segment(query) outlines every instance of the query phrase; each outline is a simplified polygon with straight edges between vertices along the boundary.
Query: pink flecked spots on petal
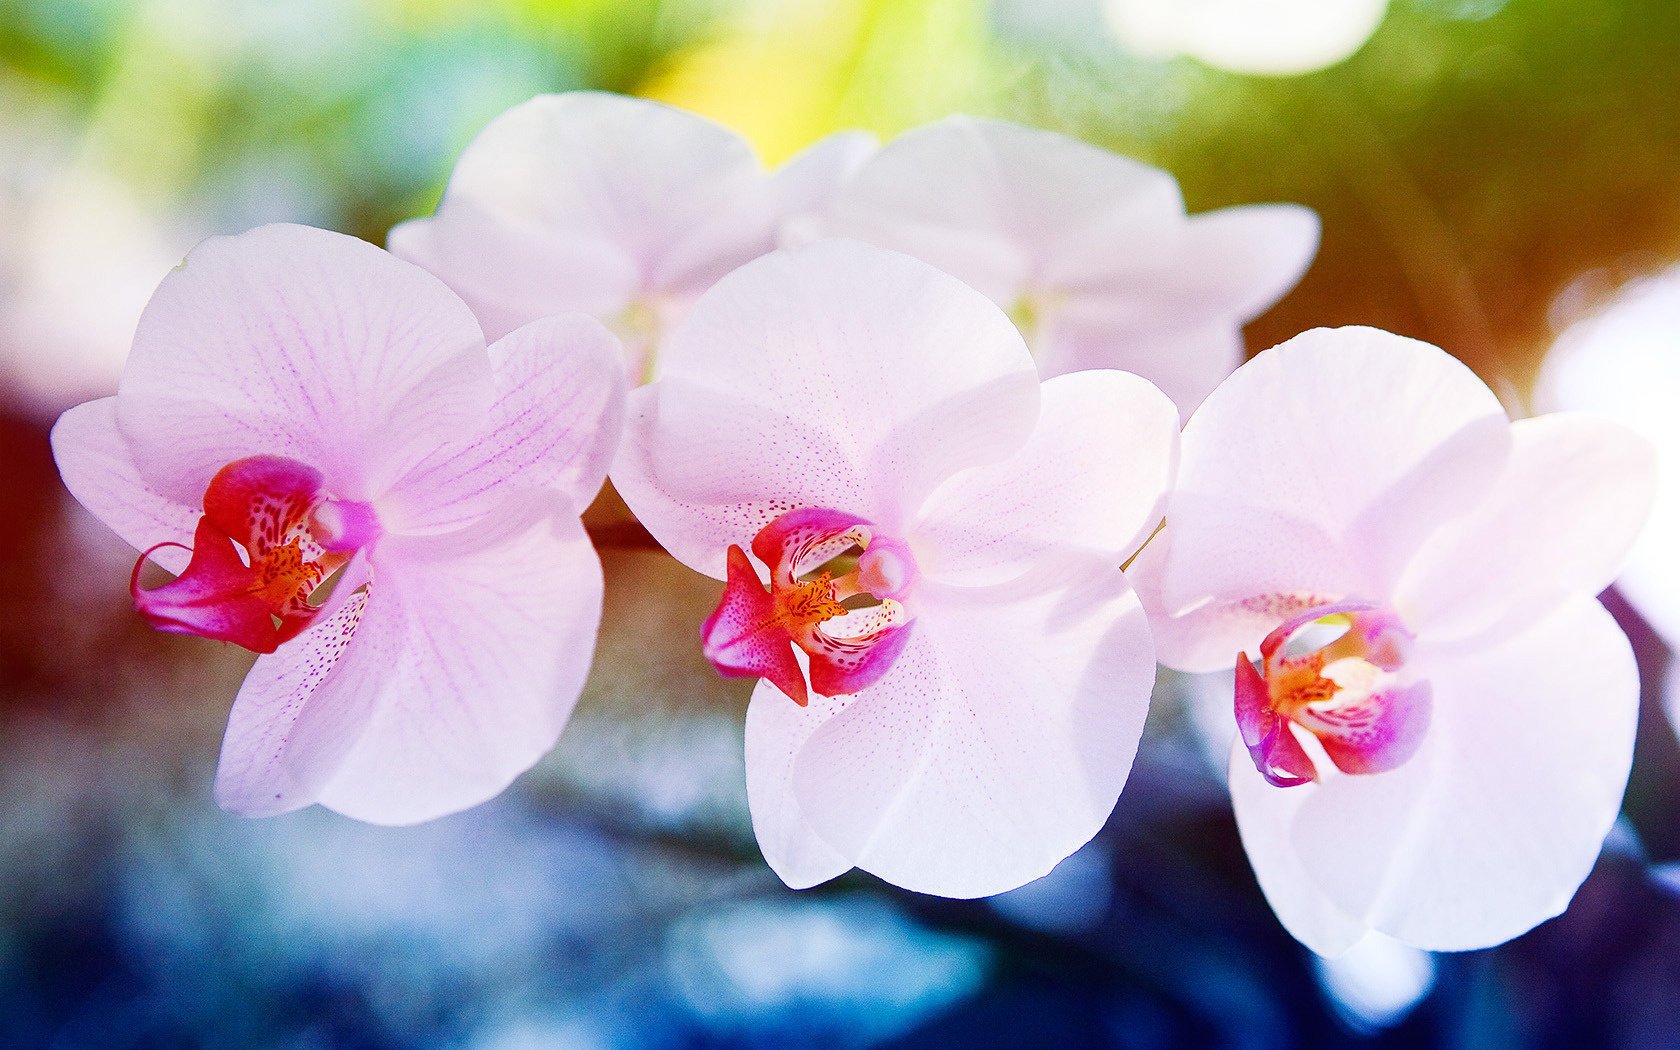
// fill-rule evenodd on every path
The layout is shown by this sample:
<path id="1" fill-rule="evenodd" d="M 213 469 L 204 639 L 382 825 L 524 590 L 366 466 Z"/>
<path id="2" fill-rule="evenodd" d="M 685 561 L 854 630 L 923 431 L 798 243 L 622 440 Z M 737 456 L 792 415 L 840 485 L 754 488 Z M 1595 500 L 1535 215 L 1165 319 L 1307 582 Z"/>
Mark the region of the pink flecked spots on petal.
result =
<path id="1" fill-rule="evenodd" d="M 247 816 L 273 815 L 313 803 L 340 758 L 349 750 L 366 721 L 370 706 L 352 693 L 321 697 L 327 702 L 310 704 L 352 642 L 371 596 L 367 587 L 358 587 L 304 638 L 256 665 L 236 700 L 222 748 L 215 784 L 216 800 L 225 810 Z"/>
<path id="2" fill-rule="evenodd" d="M 810 658 L 810 677 L 812 689 L 825 696 L 840 696 L 853 694 L 876 683 L 888 672 L 909 641 L 913 623 L 904 617 L 902 607 L 893 602 L 868 611 L 866 633 L 851 637 L 839 637 L 826 630 L 812 632 L 805 642 Z"/>
<path id="3" fill-rule="evenodd" d="M 1400 767 L 1420 749 L 1430 721 L 1432 695 L 1429 683 L 1406 673 L 1415 638 L 1395 612 L 1360 602 L 1340 602 L 1300 612 L 1270 633 L 1261 645 L 1262 670 L 1256 670 L 1244 653 L 1236 667 L 1235 712 L 1239 729 L 1257 769 L 1273 786 L 1292 787 L 1319 780 L 1319 772 L 1294 734 L 1293 724 L 1315 735 L 1338 770 L 1351 774 L 1381 773 Z M 1336 630 L 1334 639 L 1315 639 L 1314 633 Z M 1317 644 L 1301 655 L 1291 651 L 1316 640 Z"/>
<path id="4" fill-rule="evenodd" d="M 1396 769 L 1412 758 L 1422 745 L 1432 714 L 1432 688 L 1427 680 L 1368 694 L 1361 699 L 1321 706 L 1311 705 L 1297 717 L 1302 725 L 1317 736 L 1329 758 L 1342 772 L 1352 774 L 1374 774 Z"/>
<path id="5" fill-rule="evenodd" d="M 361 504 L 331 502 L 320 490 L 322 476 L 314 468 L 282 457 L 258 455 L 230 463 L 215 474 L 204 496 L 205 513 L 196 528 L 191 560 L 176 581 L 148 591 L 139 586 L 140 569 L 156 547 L 141 556 L 131 578 L 131 593 L 137 609 L 157 629 L 233 642 L 259 653 L 269 653 L 307 628 L 321 611 L 308 600 L 315 590 L 361 546 L 375 539 L 379 527 L 371 509 Z M 322 544 L 314 531 L 324 508 L 329 528 L 328 544 Z"/>
<path id="6" fill-rule="evenodd" d="M 228 535 L 240 541 L 257 559 L 294 538 L 319 495 L 323 480 L 319 470 L 283 457 L 262 455 L 239 460 L 225 466 L 215 475 L 205 492 L 204 507 L 206 518 Z"/>
<path id="7" fill-rule="evenodd" d="M 875 537 L 872 525 L 858 516 L 826 508 L 806 507 L 780 514 L 753 538 L 753 552 L 770 569 L 768 591 L 745 552 L 737 544 L 729 547 L 725 595 L 701 631 L 707 658 L 725 675 L 758 675 L 769 679 L 803 707 L 810 689 L 829 697 L 853 693 L 881 679 L 903 648 L 911 620 L 902 603 L 891 595 L 903 595 L 918 578 L 913 557 L 903 541 Z M 796 647 L 809 657 L 809 689 L 792 650 Z M 854 568 L 838 576 L 824 567 L 842 565 L 856 553 Z"/>
<path id="8" fill-rule="evenodd" d="M 831 561 L 853 547 L 863 545 L 871 534 L 866 520 L 856 515 L 821 507 L 804 507 L 782 514 L 763 528 L 752 540 L 753 553 L 770 568 L 777 579 L 789 583 Z"/>

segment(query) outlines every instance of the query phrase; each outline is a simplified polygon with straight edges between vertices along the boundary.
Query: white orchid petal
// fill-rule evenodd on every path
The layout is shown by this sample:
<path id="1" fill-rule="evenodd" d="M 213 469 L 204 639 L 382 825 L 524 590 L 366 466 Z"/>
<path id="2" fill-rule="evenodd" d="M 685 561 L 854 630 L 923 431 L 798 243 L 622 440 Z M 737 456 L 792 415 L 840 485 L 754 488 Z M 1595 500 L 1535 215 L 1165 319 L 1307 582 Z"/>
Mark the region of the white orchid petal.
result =
<path id="1" fill-rule="evenodd" d="M 946 482 L 926 502 L 911 533 L 925 575 L 971 585 L 1004 581 L 1060 555 L 1119 565 L 1155 530 L 1175 466 L 1179 419 L 1174 405 L 1154 386 L 1135 375 L 1112 371 L 1087 371 L 1045 381 L 1042 386 L 1043 406 L 1038 426 L 1020 452 L 1006 460 L 959 473 Z"/>
<path id="2" fill-rule="evenodd" d="M 1435 347 L 1374 329 L 1315 329 L 1261 354 L 1241 368 L 1206 400 L 1184 429 L 1178 482 L 1166 512 L 1173 552 L 1159 589 L 1169 613 L 1183 611 L 1205 600 L 1240 600 L 1259 595 L 1304 592 L 1382 599 L 1431 532 L 1447 519 L 1475 507 L 1504 468 L 1511 444 L 1508 420 L 1493 393 L 1464 366 Z"/>
<path id="3" fill-rule="evenodd" d="M 1419 650 L 1416 663 L 1434 687 L 1434 717 L 1423 749 L 1406 767 L 1376 776 L 1334 776 L 1311 790 L 1293 819 L 1292 842 L 1316 886 L 1338 906 L 1401 941 L 1431 950 L 1463 950 L 1498 944 L 1561 912 L 1590 870 L 1618 812 L 1632 757 L 1639 688 L 1632 650 L 1613 618 L 1594 600 L 1582 597 L 1501 644 L 1464 652 Z"/>
<path id="4" fill-rule="evenodd" d="M 909 644 L 884 679 L 857 694 L 814 732 L 794 760 L 792 786 L 798 811 L 821 840 L 859 867 L 904 888 L 957 898 L 1001 893 L 1042 875 L 1099 831 L 1116 801 L 1138 742 L 1155 671 L 1143 615 L 1119 571 L 1093 567 L 1077 581 L 999 589 L 929 589 L 921 594 Z"/>
<path id="5" fill-rule="evenodd" d="M 1255 768 L 1254 761 L 1240 739 L 1232 744 L 1229 762 L 1230 790 L 1243 845 L 1264 894 L 1283 926 L 1298 940 L 1320 956 L 1335 957 L 1343 954 L 1366 935 L 1369 925 L 1345 911 L 1319 889 L 1291 843 L 1291 824 L 1314 787 L 1278 788 L 1267 782 Z"/>
<path id="6" fill-rule="evenodd" d="M 849 870 L 854 865 L 815 832 L 800 810 L 792 785 L 794 761 L 812 734 L 853 699 L 812 696 L 809 705 L 801 708 L 771 682 L 761 680 L 754 690 L 746 715 L 745 736 L 746 787 L 755 836 L 767 863 L 790 888 L 800 889 L 823 883 Z"/>
<path id="7" fill-rule="evenodd" d="M 1004 305 L 1011 305 L 1043 278 L 1054 280 L 1065 256 L 1103 248 L 1109 258 L 1148 249 L 1183 225 L 1183 203 L 1175 180 L 1165 172 L 1067 136 L 1000 121 L 955 116 L 909 132 L 885 146 L 842 188 L 829 215 L 830 230 L 911 253 L 958 277 Z M 1115 253 L 1115 244 L 1126 244 L 1126 252 Z"/>
<path id="8" fill-rule="evenodd" d="M 635 259 L 625 247 L 598 236 L 575 234 L 567 236 L 497 219 L 470 200 L 446 199 L 435 217 L 412 220 L 394 227 L 386 238 L 390 252 L 443 278 L 476 314 L 488 340 L 498 340 L 533 321 L 555 313 L 580 312 L 603 318 L 621 315 L 641 291 L 641 276 Z"/>
<path id="9" fill-rule="evenodd" d="M 1430 540 L 1401 581 L 1397 598 L 1411 628 L 1440 641 L 1543 617 L 1572 596 L 1594 594 L 1609 586 L 1645 523 L 1656 487 L 1656 452 L 1632 431 L 1591 414 L 1559 413 L 1513 423 L 1514 446 L 1511 461 L 1481 505 L 1470 515 L 1448 524 Z"/>
<path id="10" fill-rule="evenodd" d="M 1535 401 L 1540 409 L 1591 410 L 1632 428 L 1658 448 L 1658 493 L 1649 524 L 1631 552 L 1616 586 L 1673 648 L 1680 648 L 1680 558 L 1672 538 L 1680 534 L 1680 413 L 1675 412 L 1675 392 L 1680 390 L 1680 269 L 1672 269 L 1624 289 L 1605 309 L 1570 326 L 1557 340 L 1536 383 Z"/>
<path id="11" fill-rule="evenodd" d="M 731 274 L 700 300 L 666 347 L 661 380 L 631 400 L 624 451 L 612 469 L 616 487 L 660 542 L 688 564 L 721 575 L 720 532 L 742 545 L 776 513 L 805 504 L 859 513 L 891 533 L 901 529 L 935 485 L 962 469 L 1002 459 L 1023 445 L 1038 417 L 1039 383 L 1019 334 L 997 308 L 960 282 L 914 259 L 853 242 L 826 241 L 765 256 Z"/>
<path id="12" fill-rule="evenodd" d="M 1354 54 L 1373 35 L 1387 11 L 1388 0 L 1123 0 L 1105 0 L 1109 26 L 1124 45 L 1142 55 L 1156 58 L 1189 55 L 1215 67 L 1238 73 L 1291 76 L 1333 66 Z"/>

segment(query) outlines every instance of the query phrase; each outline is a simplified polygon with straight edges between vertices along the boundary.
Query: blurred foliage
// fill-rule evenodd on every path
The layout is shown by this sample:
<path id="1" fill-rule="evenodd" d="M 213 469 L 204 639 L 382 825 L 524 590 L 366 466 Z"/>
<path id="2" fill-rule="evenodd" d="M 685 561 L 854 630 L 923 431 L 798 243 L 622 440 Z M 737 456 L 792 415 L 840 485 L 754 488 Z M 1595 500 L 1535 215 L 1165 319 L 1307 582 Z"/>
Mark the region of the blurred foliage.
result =
<path id="1" fill-rule="evenodd" d="M 1680 253 L 1680 108 L 1673 105 L 1680 66 L 1680 9 L 1665 0 L 1399 0 L 1370 44 L 1344 65 L 1303 77 L 1274 79 L 1231 76 L 1186 60 L 1148 63 L 1122 54 L 1101 28 L 1098 0 L 645 0 L 501 0 L 465 5 L 442 0 L 128 0 L 2 0 L 0 55 L 6 89 L 49 101 L 85 132 L 87 148 L 161 204 L 188 205 L 225 230 L 283 217 L 335 226 L 378 240 L 391 223 L 430 208 L 458 149 L 494 113 L 536 92 L 589 86 L 642 93 L 700 110 L 742 130 L 775 162 L 828 131 L 859 126 L 887 135 L 960 109 L 1062 129 L 1165 166 L 1179 176 L 1194 210 L 1256 200 L 1299 200 L 1325 218 L 1324 252 L 1302 288 L 1253 330 L 1259 346 L 1319 324 L 1371 323 L 1443 344 L 1510 392 L 1524 389 L 1551 330 L 1548 312 L 1564 287 L 1585 277 L 1585 299 Z"/>

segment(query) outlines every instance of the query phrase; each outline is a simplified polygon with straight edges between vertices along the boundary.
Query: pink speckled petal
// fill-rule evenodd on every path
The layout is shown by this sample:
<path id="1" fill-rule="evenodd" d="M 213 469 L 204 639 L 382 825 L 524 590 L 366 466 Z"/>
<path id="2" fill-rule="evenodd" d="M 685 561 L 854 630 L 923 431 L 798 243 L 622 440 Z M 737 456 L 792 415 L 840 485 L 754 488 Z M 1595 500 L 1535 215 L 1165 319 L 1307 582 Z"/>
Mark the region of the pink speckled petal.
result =
<path id="1" fill-rule="evenodd" d="M 1437 638 L 1473 638 L 1482 633 L 1517 630 L 1524 623 L 1543 618 L 1572 596 L 1598 593 L 1612 582 L 1644 525 L 1657 490 L 1657 451 L 1633 431 L 1586 413 L 1560 413 L 1516 422 L 1511 426 L 1515 447 L 1509 464 L 1475 512 L 1444 527 L 1421 551 L 1400 582 L 1399 595 L 1411 621 Z"/>
<path id="2" fill-rule="evenodd" d="M 236 698 L 224 739 L 215 783 L 215 799 L 225 809 L 244 816 L 265 816 L 291 811 L 316 802 L 324 785 L 364 730 L 373 709 L 375 665 L 359 660 L 334 674 L 354 639 L 372 594 L 364 561 L 340 585 L 346 596 L 309 631 L 256 662 Z"/>
<path id="3" fill-rule="evenodd" d="M 1435 529 L 1480 502 L 1505 466 L 1511 447 L 1510 426 L 1496 397 L 1466 367 L 1435 347 L 1373 329 L 1349 328 L 1308 332 L 1257 356 L 1219 387 L 1189 421 L 1183 435 L 1178 480 L 1166 513 L 1169 542 L 1157 589 L 1166 614 L 1187 613 L 1205 601 L 1228 602 L 1264 595 L 1301 593 L 1386 601 L 1405 567 Z"/>
<path id="4" fill-rule="evenodd" d="M 386 537 L 375 552 L 378 591 L 334 677 L 339 688 L 365 691 L 372 708 L 366 726 L 321 790 L 321 804 L 358 819 L 383 824 L 409 824 L 462 810 L 496 795 L 552 747 L 578 698 L 592 658 L 601 611 L 601 567 L 585 532 L 570 510 L 557 502 L 533 499 L 462 532 L 428 537 Z"/>
<path id="5" fill-rule="evenodd" d="M 388 530 L 437 533 L 475 522 L 510 492 L 541 488 L 557 490 L 576 508 L 586 507 L 598 492 L 622 435 L 626 383 L 619 341 L 597 320 L 574 314 L 539 319 L 495 343 L 488 352 L 499 396 L 473 441 L 446 446 L 398 484 L 382 501 Z"/>
<path id="6" fill-rule="evenodd" d="M 327 489 L 339 498 L 369 503 L 441 446 L 471 439 L 494 398 L 481 332 L 469 309 L 435 277 L 356 238 L 300 226 L 274 225 L 203 242 L 158 287 L 140 321 L 117 401 L 118 424 L 148 485 L 171 499 L 190 504 L 200 499 L 212 475 L 228 462 L 259 454 L 284 456 L 322 471 Z"/>
<path id="7" fill-rule="evenodd" d="M 54 457 L 66 487 L 79 503 L 136 550 L 147 550 L 162 544 L 172 545 L 154 550 L 152 559 L 172 573 L 181 573 L 188 563 L 190 543 L 200 516 L 199 503 L 202 492 L 188 504 L 165 497 L 146 483 L 134 461 L 128 445 L 117 425 L 116 398 L 110 397 L 82 404 L 65 412 L 54 426 L 51 438 Z"/>
<path id="8" fill-rule="evenodd" d="M 1179 422 L 1174 406 L 1155 387 L 1137 376 L 1115 371 L 1092 371 L 1047 380 L 1042 386 L 1043 409 L 1028 443 L 1013 457 L 956 474 L 927 499 L 911 532 L 922 572 L 937 579 L 967 584 L 993 583 L 1044 567 L 1047 558 L 1099 559 L 1118 566 L 1157 528 L 1176 463 Z"/>
<path id="9" fill-rule="evenodd" d="M 1090 838 L 1106 819 L 1125 780 L 1141 730 L 1155 668 L 1143 616 L 1118 570 L 1091 566 L 1076 578 L 1061 575 L 997 588 L 957 589 L 925 584 L 917 595 L 917 619 L 907 645 L 886 677 L 825 714 L 793 761 L 790 792 L 778 784 L 750 797 L 757 823 L 803 826 L 851 863 L 908 889 L 958 898 L 998 893 L 1039 877 Z"/>
<path id="10" fill-rule="evenodd" d="M 954 279 L 908 257 L 850 242 L 826 241 L 770 254 L 730 274 L 699 301 L 664 350 L 662 379 L 631 398 L 625 450 L 612 469 L 616 486 L 641 520 L 675 556 L 699 570 L 719 576 L 728 543 L 744 544 L 778 513 L 801 506 L 824 506 L 859 514 L 895 536 L 935 486 L 961 469 L 1002 459 L 1023 445 L 1038 416 L 1039 385 L 1031 360 L 1014 327 L 995 306 Z"/>

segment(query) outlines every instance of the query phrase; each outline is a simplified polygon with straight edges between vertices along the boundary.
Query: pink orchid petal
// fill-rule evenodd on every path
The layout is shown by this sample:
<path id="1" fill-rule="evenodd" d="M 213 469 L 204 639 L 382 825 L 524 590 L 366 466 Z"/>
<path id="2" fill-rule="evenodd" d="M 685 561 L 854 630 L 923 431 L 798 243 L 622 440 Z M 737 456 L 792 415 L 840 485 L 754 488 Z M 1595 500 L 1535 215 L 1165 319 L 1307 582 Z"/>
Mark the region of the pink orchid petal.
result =
<path id="1" fill-rule="evenodd" d="M 283 593 L 276 593 L 263 562 L 246 565 L 232 539 L 207 516 L 200 519 L 194 538 L 190 562 L 177 579 L 153 589 L 142 589 L 138 583 L 146 561 L 153 551 L 146 551 L 134 567 L 129 587 L 136 609 L 156 629 L 170 633 L 188 634 L 237 644 L 258 653 L 270 653 L 311 624 L 319 612 L 282 579 Z M 313 587 L 311 576 L 303 580 Z"/>
<path id="2" fill-rule="evenodd" d="M 1009 306 L 1037 279 L 1055 280 L 1056 261 L 1083 250 L 1099 250 L 1110 258 L 1127 254 L 1183 224 L 1183 204 L 1175 180 L 1166 173 L 1067 136 L 999 121 L 957 115 L 907 133 L 882 148 L 843 188 L 832 209 L 828 229 L 913 254 L 958 277 L 999 302 Z M 1115 253 L 1116 243 L 1127 245 L 1127 252 Z"/>
<path id="3" fill-rule="evenodd" d="M 1321 956 L 1336 957 L 1346 952 L 1366 934 L 1369 925 L 1338 907 L 1317 885 L 1300 858 L 1291 840 L 1291 827 L 1298 812 L 1317 787 L 1310 785 L 1282 791 L 1264 778 L 1240 739 L 1233 745 L 1228 763 L 1231 792 L 1241 839 L 1263 893 L 1282 924 L 1297 940 Z"/>
<path id="4" fill-rule="evenodd" d="M 752 694 L 745 721 L 745 758 L 747 794 L 755 836 L 766 862 L 790 888 L 804 889 L 827 881 L 848 871 L 853 864 L 819 837 L 799 810 L 792 783 L 795 759 L 813 733 L 856 698 L 813 696 L 808 707 L 791 704 L 785 692 L 768 681 L 761 681 Z"/>
<path id="5" fill-rule="evenodd" d="M 757 675 L 768 679 L 800 706 L 808 705 L 810 689 L 824 696 L 850 695 L 874 683 L 887 673 L 908 639 L 909 621 L 900 604 L 890 600 L 871 607 L 847 610 L 840 601 L 860 592 L 852 583 L 844 593 L 826 572 L 809 582 L 801 579 L 855 547 L 868 545 L 863 557 L 887 547 L 909 559 L 908 549 L 888 539 L 877 541 L 869 524 L 856 516 L 821 508 L 802 508 L 779 516 L 753 538 L 753 554 L 770 569 L 770 581 L 762 581 L 745 552 L 736 544 L 728 548 L 728 575 L 723 599 L 701 629 L 705 657 L 727 676 Z M 794 654 L 795 647 L 807 657 L 809 691 L 804 670 Z M 906 581 L 898 580 L 888 590 L 903 591 Z"/>
<path id="6" fill-rule="evenodd" d="M 1023 445 L 1038 415 L 1038 380 L 1017 331 L 995 306 L 959 282 L 910 258 L 852 242 L 826 241 L 765 256 L 730 274 L 701 299 L 664 349 L 662 379 L 631 403 L 625 453 L 613 467 L 614 483 L 641 520 L 680 560 L 714 574 L 721 570 L 719 535 L 741 545 L 778 513 L 804 504 L 839 508 L 871 519 L 895 535 L 933 488 L 956 471 L 1003 458 Z"/>
<path id="7" fill-rule="evenodd" d="M 378 590 L 337 673 L 367 672 L 359 687 L 370 691 L 372 707 L 367 726 L 320 792 L 321 804 L 358 819 L 383 824 L 415 823 L 464 809 L 496 795 L 551 748 L 570 715 L 589 669 L 601 612 L 602 582 L 599 560 L 576 517 L 552 500 L 533 500 L 463 532 L 429 537 L 387 536 L 373 554 Z"/>
<path id="8" fill-rule="evenodd" d="M 575 507 L 586 507 L 598 492 L 622 434 L 626 382 L 617 339 L 598 322 L 583 315 L 563 315 L 535 321 L 498 341 L 488 350 L 498 397 L 476 439 L 444 449 L 397 485 L 382 501 L 388 528 L 409 532 L 433 532 L 462 527 L 482 517 L 497 501 L 516 489 L 554 488 Z"/>
<path id="9" fill-rule="evenodd" d="M 230 462 L 215 474 L 203 496 L 205 519 L 247 548 L 254 562 L 282 543 L 304 522 L 321 492 L 324 477 L 312 467 L 283 457 L 261 455 Z"/>
<path id="10" fill-rule="evenodd" d="M 1430 650 L 1422 638 L 1414 662 L 1434 690 L 1433 724 L 1422 749 L 1412 761 L 1388 774 L 1326 778 L 1295 813 L 1291 838 L 1301 863 L 1335 907 L 1406 943 L 1433 950 L 1465 950 L 1500 943 L 1561 912 L 1590 870 L 1619 809 L 1631 760 L 1639 686 L 1630 646 L 1610 615 L 1592 599 L 1576 598 L 1514 636 L 1474 651 Z"/>
<path id="11" fill-rule="evenodd" d="M 820 217 L 841 189 L 878 148 L 878 140 L 873 134 L 861 131 L 845 131 L 830 135 L 814 143 L 789 159 L 770 175 L 771 198 L 776 204 L 783 243 L 790 243 L 788 237 L 813 222 L 820 222 Z"/>
<path id="12" fill-rule="evenodd" d="M 80 504 L 137 550 L 147 550 L 166 543 L 172 546 L 156 549 L 151 558 L 168 571 L 178 574 L 185 569 L 190 556 L 188 550 L 200 515 L 197 496 L 191 505 L 179 503 L 157 492 L 143 479 L 117 423 L 116 399 L 109 397 L 82 404 L 65 412 L 54 426 L 51 439 L 54 457 L 65 485 Z"/>
<path id="13" fill-rule="evenodd" d="M 1091 566 L 1077 578 L 1023 580 L 1007 588 L 963 589 L 924 584 L 918 594 L 916 627 L 887 677 L 841 704 L 812 713 L 828 717 L 814 730 L 804 721 L 783 726 L 811 734 L 795 759 L 790 783 L 767 776 L 750 800 L 758 822 L 784 830 L 796 820 L 849 862 L 904 888 L 960 898 L 994 894 L 1039 877 L 1089 839 L 1104 823 L 1121 789 L 1140 735 L 1155 671 L 1144 618 L 1119 571 Z M 761 724 L 758 744 L 770 755 L 781 750 Z"/>
<path id="14" fill-rule="evenodd" d="M 809 675 L 811 687 L 816 693 L 826 696 L 852 695 L 872 686 L 889 673 L 909 642 L 915 623 L 904 619 L 900 610 L 888 605 L 857 611 L 820 625 L 808 633 L 801 647 L 809 657 Z M 834 622 L 844 634 L 834 634 L 827 628 Z"/>
<path id="15" fill-rule="evenodd" d="M 1116 566 L 1124 562 L 1158 526 L 1177 458 L 1178 416 L 1175 407 L 1150 383 L 1126 372 L 1092 371 L 1050 379 L 1042 385 L 1043 406 L 1038 425 L 1025 446 L 1011 458 L 957 474 L 935 491 L 922 508 L 912 532 L 923 573 L 946 581 L 973 585 L 999 582 L 1046 564 L 1051 558 L 1099 559 Z"/>
<path id="16" fill-rule="evenodd" d="M 804 507 L 784 514 L 761 530 L 752 540 L 752 552 L 771 570 L 772 579 L 787 584 L 819 568 L 855 545 L 851 538 L 859 527 L 873 533 L 870 523 L 861 517 L 823 507 Z"/>
<path id="17" fill-rule="evenodd" d="M 1239 599 L 1202 602 L 1185 611 L 1170 608 L 1162 592 L 1164 573 L 1172 558 L 1173 529 L 1170 525 L 1154 536 L 1127 567 L 1127 574 L 1148 614 L 1160 663 L 1176 670 L 1201 674 L 1226 669 L 1233 651 L 1256 652 L 1264 638 L 1284 621 L 1307 610 L 1331 603 L 1336 596 L 1303 592 L 1258 595 Z"/>
<path id="18" fill-rule="evenodd" d="M 236 814 L 255 817 L 290 812 L 317 801 L 326 782 L 365 729 L 372 710 L 376 682 L 383 669 L 368 659 L 344 660 L 373 593 L 361 586 L 367 582 L 365 561 L 360 563 L 357 576 L 345 578 L 339 590 L 345 596 L 311 628 L 291 643 L 256 661 L 233 705 L 217 771 L 215 794 L 218 805 Z"/>
<path id="19" fill-rule="evenodd" d="M 282 455 L 322 470 L 329 490 L 337 497 L 369 503 L 441 445 L 469 438 L 493 399 L 480 330 L 468 309 L 433 276 L 355 238 L 299 226 L 275 225 L 203 242 L 160 284 L 140 321 L 117 407 L 118 422 L 149 485 L 173 500 L 196 503 L 214 473 L 229 462 L 257 454 Z"/>
<path id="20" fill-rule="evenodd" d="M 1611 584 L 1644 525 L 1656 492 L 1656 451 L 1635 433 L 1607 420 L 1581 413 L 1559 413 L 1513 423 L 1514 454 L 1483 502 L 1472 514 L 1451 523 L 1433 537 L 1406 571 L 1398 592 L 1410 622 L 1439 641 L 1497 629 L 1508 633 L 1526 622 L 1541 619 L 1573 596 L 1597 593 Z"/>
<path id="21" fill-rule="evenodd" d="M 1435 347 L 1372 329 L 1352 328 L 1306 332 L 1245 364 L 1205 401 L 1184 430 L 1178 481 L 1165 515 L 1172 542 L 1158 591 L 1169 613 L 1187 612 L 1202 602 L 1299 593 L 1384 599 L 1413 555 L 1443 522 L 1476 506 L 1505 467 L 1511 445 L 1510 426 L 1496 398 L 1468 369 Z"/>
<path id="22" fill-rule="evenodd" d="M 548 231 L 530 223 L 514 223 L 452 192 L 446 196 L 435 217 L 412 220 L 391 229 L 386 242 L 393 255 L 424 268 L 445 281 L 475 313 L 488 340 L 499 340 L 528 324 L 552 314 L 579 312 L 602 318 L 620 315 L 641 291 L 642 274 L 628 248 L 597 236 Z"/>
<path id="23" fill-rule="evenodd" d="M 1116 368 L 1145 376 L 1173 401 L 1186 419 L 1245 359 L 1245 348 L 1240 327 L 1231 321 L 1185 325 L 1180 314 L 1156 309 L 1148 320 L 1124 325 L 1100 314 L 1090 318 L 1081 315 L 1075 302 L 1042 320 L 1033 347 L 1041 374 L 1050 377 L 1089 369 Z"/>
<path id="24" fill-rule="evenodd" d="M 1256 769 L 1270 785 L 1281 788 L 1302 786 L 1315 780 L 1318 775 L 1312 761 L 1296 737 L 1289 720 L 1280 716 L 1274 709 L 1266 682 L 1245 653 L 1239 655 L 1235 667 L 1235 715 L 1240 737 Z"/>

